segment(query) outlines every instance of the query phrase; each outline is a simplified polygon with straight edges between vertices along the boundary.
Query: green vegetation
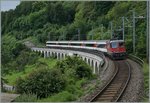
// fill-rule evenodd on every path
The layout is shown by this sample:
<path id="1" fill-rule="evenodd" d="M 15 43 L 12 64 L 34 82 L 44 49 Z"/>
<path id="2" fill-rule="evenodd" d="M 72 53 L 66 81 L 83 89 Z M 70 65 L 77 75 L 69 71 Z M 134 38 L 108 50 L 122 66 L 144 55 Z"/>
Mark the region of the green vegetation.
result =
<path id="1" fill-rule="evenodd" d="M 70 101 L 78 99 L 83 94 L 86 89 L 84 90 L 82 87 L 83 85 L 93 79 L 94 79 L 94 76 L 91 69 L 83 60 L 78 57 L 68 57 L 64 60 L 60 60 L 62 61 L 55 62 L 55 64 L 50 70 L 49 67 L 44 61 L 41 65 L 41 62 L 40 65 L 36 66 L 36 69 L 32 69 L 32 71 L 27 73 L 24 77 L 23 75 L 17 77 L 15 83 L 17 90 L 18 93 L 25 93 L 27 97 L 28 93 L 36 94 L 39 99 L 38 101 Z"/>
<path id="2" fill-rule="evenodd" d="M 96 86 L 90 85 L 85 90 L 81 87 L 95 77 L 92 74 L 90 67 L 77 57 L 71 58 L 69 57 L 63 61 L 58 62 L 54 59 L 44 59 L 38 54 L 33 52 L 27 47 L 23 44 L 27 41 L 33 43 L 37 47 L 44 47 L 47 40 L 78 40 L 78 33 L 80 33 L 80 40 L 102 40 L 111 38 L 111 29 L 110 22 L 114 23 L 113 24 L 113 37 L 120 39 L 122 39 L 122 31 L 120 30 L 122 27 L 122 21 L 121 17 L 126 17 L 129 19 L 125 21 L 125 40 L 128 53 L 132 53 L 132 28 L 130 28 L 132 25 L 132 10 L 134 10 L 137 16 L 141 15 L 146 17 L 146 1 L 21 1 L 21 4 L 17 6 L 15 10 L 11 10 L 3 12 L 1 12 L 2 30 L 1 32 L 2 36 L 2 50 L 1 54 L 2 62 L 1 68 L 2 73 L 2 77 L 11 85 L 17 85 L 20 92 L 25 92 L 26 94 L 22 95 L 17 101 L 71 101 L 75 100 L 86 92 L 89 92 Z M 146 19 L 136 19 L 136 53 L 133 54 L 142 58 L 146 58 Z M 39 82 L 38 76 L 42 77 L 44 82 L 48 80 L 44 75 L 55 80 L 54 84 L 57 82 L 60 83 L 56 91 L 53 89 L 52 91 L 48 89 Z M 145 90 L 149 89 L 148 88 L 148 75 L 149 73 L 147 69 L 144 69 Z M 47 71 L 50 74 L 54 72 L 59 78 L 54 78 L 49 75 L 45 72 L 43 70 Z M 30 92 L 34 93 L 29 95 L 27 90 L 24 90 L 23 86 L 26 86 Z M 50 80 L 47 85 L 51 87 L 55 85 L 53 85 L 48 85 L 52 83 Z M 40 88 L 39 92 L 37 93 L 34 91 L 38 88 Z M 42 87 L 47 92 L 42 93 Z M 40 97 L 42 99 L 37 100 L 36 96 Z M 19 76 L 20 81 L 16 82 L 16 81 Z M 64 83 L 63 85 L 58 81 L 63 81 Z M 28 84 L 32 83 L 33 87 Z M 40 85 L 39 87 L 34 84 Z M 24 99 L 29 98 L 29 100 Z M 17 83 L 20 82 L 20 85 Z M 147 66 L 143 67 L 147 68 Z"/>
<path id="3" fill-rule="evenodd" d="M 80 78 L 78 79 L 83 78 L 91 78 L 92 76 L 92 71 L 88 65 L 82 60 L 77 57 L 72 57 L 74 58 L 70 57 L 66 57 L 68 58 L 64 60 L 59 62 L 56 64 L 56 68 L 57 68 L 64 74 L 66 74 L 65 76 L 67 77 L 65 78 L 70 78 L 70 79 L 74 77 L 76 78 Z"/>
<path id="4" fill-rule="evenodd" d="M 113 23 L 114 37 L 122 39 L 122 31 L 118 29 L 122 29 L 122 21 L 121 17 L 127 17 L 128 20 L 125 19 L 125 40 L 128 52 L 132 54 L 132 27 L 131 29 L 132 23 L 132 14 L 134 9 L 136 16 L 140 15 L 146 17 L 146 1 L 137 1 L 139 2 L 131 1 L 75 1 L 68 1 L 70 2 L 64 1 L 21 1 L 21 4 L 17 6 L 15 10 L 5 11 L 7 12 L 2 12 L 2 36 L 7 35 L 13 36 L 17 40 L 21 41 L 24 40 L 28 40 L 28 38 L 36 44 L 44 45 L 47 40 L 78 40 L 78 33 L 80 32 L 80 40 L 92 39 L 97 40 L 106 39 L 110 39 L 111 35 L 110 24 L 111 21 Z M 144 35 L 146 30 L 146 19 L 136 19 L 136 51 L 135 55 L 144 58 L 146 57 L 146 35 Z"/>
<path id="5" fill-rule="evenodd" d="M 18 77 L 22 77 L 22 78 L 26 76 L 30 73 L 37 69 L 37 67 L 39 67 L 48 66 L 50 69 L 56 64 L 57 60 L 55 59 L 48 59 L 50 58 L 44 59 L 45 58 L 40 58 L 36 61 L 38 62 L 32 65 L 26 65 L 24 69 L 24 71 L 22 71 L 18 72 L 14 71 L 6 75 L 5 78 L 8 82 L 9 85 L 15 85 L 16 84 L 16 80 Z"/>
<path id="6" fill-rule="evenodd" d="M 72 94 L 67 91 L 63 91 L 57 94 L 54 94 L 54 95 L 47 98 L 45 98 L 37 101 L 40 102 L 49 102 L 47 101 L 54 102 L 61 102 L 59 101 L 64 102 L 72 101 L 76 99 L 75 97 L 76 96 Z"/>
<path id="7" fill-rule="evenodd" d="M 48 95 L 52 95 L 53 93 L 57 93 L 61 91 L 63 88 L 64 90 L 65 84 L 65 79 L 64 81 L 63 77 L 58 69 L 51 69 L 41 68 L 37 70 L 32 72 L 25 78 L 24 79 L 20 78 L 17 79 L 16 84 L 17 92 L 20 93 L 30 93 L 37 94 L 38 97 L 41 98 L 47 97 Z"/>
<path id="8" fill-rule="evenodd" d="M 144 63 L 144 70 L 143 68 L 144 76 L 144 93 L 143 102 L 148 102 L 149 100 L 149 65 L 146 63 Z"/>
<path id="9" fill-rule="evenodd" d="M 37 95 L 33 94 L 24 94 L 20 95 L 20 96 L 16 98 L 14 102 L 36 102 L 38 100 Z"/>

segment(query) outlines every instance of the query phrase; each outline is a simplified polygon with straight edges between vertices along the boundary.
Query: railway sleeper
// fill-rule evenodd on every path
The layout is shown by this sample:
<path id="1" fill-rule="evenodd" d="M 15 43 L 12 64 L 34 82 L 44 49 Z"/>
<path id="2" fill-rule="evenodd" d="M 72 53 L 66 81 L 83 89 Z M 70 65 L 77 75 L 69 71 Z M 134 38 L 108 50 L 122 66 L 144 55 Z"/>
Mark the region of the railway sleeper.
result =
<path id="1" fill-rule="evenodd" d="M 118 92 L 116 91 L 106 91 L 106 92 L 102 94 L 116 94 Z"/>
<path id="2" fill-rule="evenodd" d="M 113 83 L 110 85 L 121 85 L 123 83 Z"/>
<path id="3" fill-rule="evenodd" d="M 110 85 L 109 88 L 114 87 L 120 87 L 122 85 Z"/>
<path id="4" fill-rule="evenodd" d="M 112 88 L 107 88 L 107 90 L 113 90 L 117 91 L 121 88 L 119 87 L 110 87 Z"/>
<path id="5" fill-rule="evenodd" d="M 100 98 L 107 97 L 113 97 L 117 94 L 103 94 L 103 96 L 102 94 Z"/>
<path id="6" fill-rule="evenodd" d="M 102 97 L 101 99 L 101 97 L 97 99 L 98 101 L 109 100 L 113 100 L 113 97 Z"/>
<path id="7" fill-rule="evenodd" d="M 119 88 L 113 87 L 109 88 L 111 87 L 107 88 L 107 90 L 113 90 L 117 91 L 118 89 Z"/>
<path id="8" fill-rule="evenodd" d="M 119 80 L 112 83 L 113 84 L 123 83 L 123 81 L 125 80 Z"/>

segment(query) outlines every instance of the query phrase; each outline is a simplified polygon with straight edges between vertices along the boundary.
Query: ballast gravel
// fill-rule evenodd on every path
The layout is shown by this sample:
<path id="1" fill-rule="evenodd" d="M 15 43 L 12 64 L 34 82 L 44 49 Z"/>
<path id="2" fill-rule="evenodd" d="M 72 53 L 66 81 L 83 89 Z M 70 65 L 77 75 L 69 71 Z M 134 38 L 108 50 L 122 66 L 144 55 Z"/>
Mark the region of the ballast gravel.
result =
<path id="1" fill-rule="evenodd" d="M 144 79 L 143 75 L 142 68 L 140 65 L 135 62 L 131 60 L 127 59 L 128 62 L 131 66 L 131 78 L 127 87 L 123 95 L 120 100 L 120 102 L 140 102 L 144 93 Z"/>
<path id="2" fill-rule="evenodd" d="M 131 78 L 128 85 L 120 99 L 119 102 L 140 102 L 142 97 L 144 93 L 144 79 L 143 75 L 142 68 L 140 65 L 135 62 L 131 60 L 127 59 L 128 62 L 131 66 Z M 115 66 L 113 61 L 107 58 L 108 62 L 109 60 L 108 67 L 105 71 L 103 69 L 102 72 L 98 79 L 102 82 L 99 84 L 97 84 L 96 88 L 89 93 L 84 96 L 83 96 L 77 101 L 84 102 L 89 102 L 106 84 L 111 78 L 112 77 L 115 70 Z"/>
<path id="3" fill-rule="evenodd" d="M 114 61 L 112 61 L 108 58 L 106 58 L 108 62 L 108 67 L 108 68 L 105 68 L 105 67 L 103 68 L 102 69 L 100 74 L 98 78 L 99 81 L 100 79 L 101 83 L 97 84 L 95 89 L 93 90 L 89 93 L 84 96 L 83 96 L 80 98 L 78 98 L 80 99 L 76 101 L 81 102 L 88 102 L 98 93 L 99 93 L 100 90 L 106 85 L 107 81 L 109 81 L 113 75 L 114 74 L 115 66 L 113 62 Z M 92 85 L 96 84 L 96 82 L 95 80 L 92 84 L 94 84 Z M 107 65 L 104 66 L 106 66 L 107 67 Z"/>

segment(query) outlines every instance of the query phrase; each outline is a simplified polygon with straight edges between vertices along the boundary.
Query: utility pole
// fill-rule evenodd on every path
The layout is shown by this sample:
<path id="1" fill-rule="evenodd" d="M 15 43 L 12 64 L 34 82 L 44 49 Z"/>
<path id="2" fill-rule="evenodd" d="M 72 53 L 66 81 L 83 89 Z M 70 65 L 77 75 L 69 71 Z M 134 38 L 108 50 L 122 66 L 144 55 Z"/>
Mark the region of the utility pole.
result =
<path id="1" fill-rule="evenodd" d="M 146 17 L 141 16 L 135 17 L 135 11 L 133 9 L 133 20 L 132 18 L 133 24 L 133 53 L 135 53 L 135 38 L 136 40 L 135 33 L 135 19 L 144 19 Z"/>
<path id="2" fill-rule="evenodd" d="M 50 42 L 50 33 L 48 33 L 48 36 Z"/>
<path id="3" fill-rule="evenodd" d="M 93 25 L 92 28 L 92 41 L 93 39 L 93 34 L 94 36 L 93 31 Z"/>
<path id="4" fill-rule="evenodd" d="M 80 42 L 80 29 L 78 27 L 78 39 Z"/>
<path id="5" fill-rule="evenodd" d="M 64 35 L 64 30 L 62 33 L 63 37 L 62 40 L 64 41 L 65 36 Z"/>
<path id="6" fill-rule="evenodd" d="M 132 18 L 133 26 L 133 37 L 132 35 L 133 39 L 133 53 L 135 53 L 135 11 L 133 9 L 133 20 Z"/>
<path id="7" fill-rule="evenodd" d="M 122 27 L 123 37 L 123 41 L 124 39 L 124 17 L 122 17 L 122 23 L 123 23 Z"/>
<path id="8" fill-rule="evenodd" d="M 103 23 L 101 28 L 102 36 L 102 40 L 103 38 L 103 34 L 104 36 L 103 31 Z"/>
<path id="9" fill-rule="evenodd" d="M 111 20 L 110 25 L 111 23 L 111 40 L 113 37 L 113 22 Z"/>
<path id="10" fill-rule="evenodd" d="M 103 32 L 103 27 L 104 29 L 103 23 L 101 28 L 102 34 Z"/>
<path id="11" fill-rule="evenodd" d="M 149 61 L 149 31 L 150 33 L 149 28 L 149 21 L 150 23 L 149 19 L 150 17 L 149 8 L 150 10 L 149 5 L 150 5 L 149 0 L 147 2 L 147 33 L 146 40 L 147 38 L 146 43 L 146 56 L 148 63 Z"/>

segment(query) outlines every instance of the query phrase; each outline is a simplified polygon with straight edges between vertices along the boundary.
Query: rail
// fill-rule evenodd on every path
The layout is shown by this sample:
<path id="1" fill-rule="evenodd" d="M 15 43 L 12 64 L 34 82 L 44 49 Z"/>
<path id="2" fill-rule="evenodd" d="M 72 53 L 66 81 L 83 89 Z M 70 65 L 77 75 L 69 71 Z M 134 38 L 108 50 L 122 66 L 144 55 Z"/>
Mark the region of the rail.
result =
<path id="1" fill-rule="evenodd" d="M 117 102 L 120 98 L 124 92 L 129 82 L 131 75 L 131 70 L 130 72 L 131 67 L 127 61 L 120 61 L 116 62 L 115 60 L 115 66 L 116 70 L 113 76 L 109 82 L 103 87 L 101 91 L 98 91 L 100 92 L 96 94 L 90 101 L 91 102 L 98 102 L 102 101 L 109 102 Z"/>
<path id="2" fill-rule="evenodd" d="M 127 69 L 129 70 L 128 74 L 128 78 L 125 84 L 125 85 L 119 95 L 115 102 L 117 102 L 125 90 L 128 84 L 131 77 L 131 67 L 129 63 L 127 62 L 126 62 L 129 68 Z"/>
<path id="3" fill-rule="evenodd" d="M 128 58 L 136 62 L 142 67 L 143 67 L 144 61 L 138 57 L 130 54 L 129 53 Z"/>
<path id="4" fill-rule="evenodd" d="M 97 98 L 99 94 L 103 92 L 109 85 L 115 77 L 117 75 L 118 71 L 118 66 L 117 68 L 115 64 L 116 71 L 115 69 L 114 73 L 112 77 L 106 84 L 102 89 L 103 90 L 99 90 L 101 91 L 95 95 L 90 101 L 91 102 L 92 102 Z"/>

